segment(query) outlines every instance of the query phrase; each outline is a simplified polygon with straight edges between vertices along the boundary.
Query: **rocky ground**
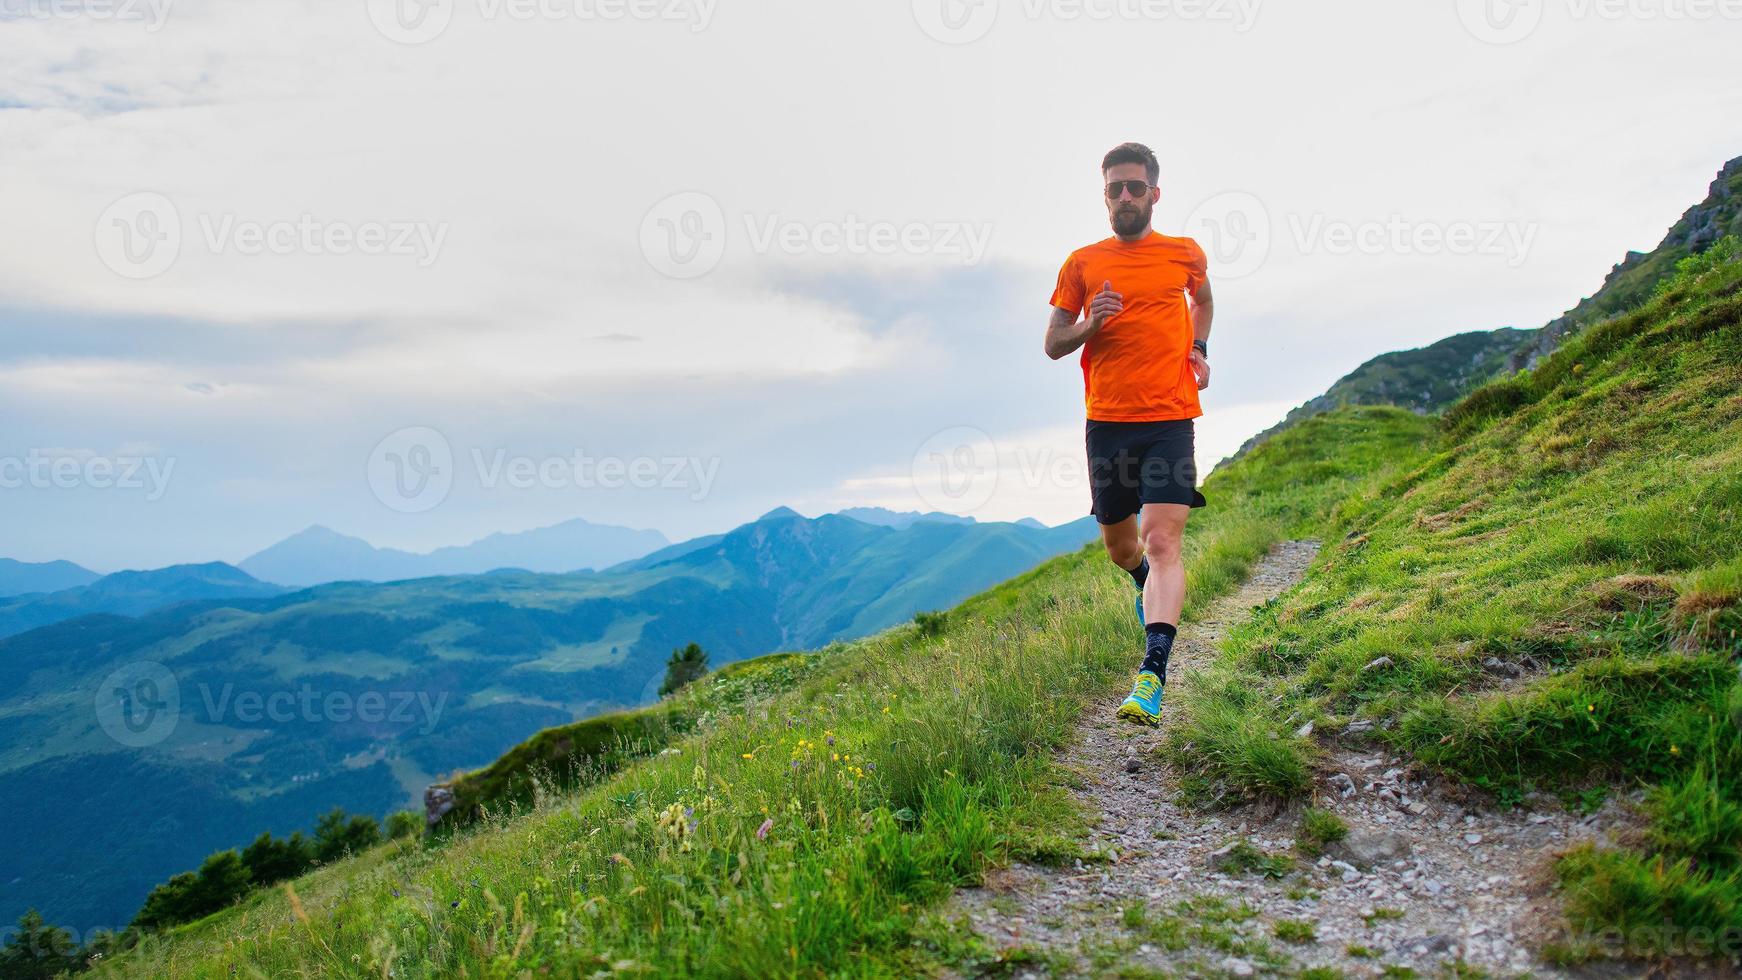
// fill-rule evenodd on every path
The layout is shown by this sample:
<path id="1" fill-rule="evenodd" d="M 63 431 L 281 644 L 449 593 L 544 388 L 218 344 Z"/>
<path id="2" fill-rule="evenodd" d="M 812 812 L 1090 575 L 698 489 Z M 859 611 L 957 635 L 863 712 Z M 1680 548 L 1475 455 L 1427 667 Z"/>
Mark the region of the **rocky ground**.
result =
<path id="1" fill-rule="evenodd" d="M 1564 976 L 1536 952 L 1556 935 L 1550 863 L 1554 853 L 1576 841 L 1615 833 L 1625 820 L 1619 803 L 1584 816 L 1547 797 L 1507 811 L 1495 810 L 1381 752 L 1328 739 L 1314 804 L 1338 815 L 1349 835 L 1309 858 L 1297 844 L 1303 810 L 1267 811 L 1252 807 L 1208 813 L 1176 805 L 1178 779 L 1157 753 L 1167 729 L 1143 730 L 1112 718 L 1124 690 L 1108 691 L 1105 710 L 1089 710 L 1060 762 L 1081 781 L 1072 791 L 1093 821 L 1084 849 L 1092 858 L 1065 869 L 1018 865 L 992 873 L 984 887 L 965 891 L 956 899 L 976 930 L 995 946 L 1023 951 L 1010 956 L 1019 977 L 1074 975 L 1295 976 Z M 1209 660 L 1225 630 L 1299 580 L 1317 550 L 1312 542 L 1287 542 L 1263 559 L 1245 585 L 1182 631 L 1169 674 L 1176 679 Z"/>

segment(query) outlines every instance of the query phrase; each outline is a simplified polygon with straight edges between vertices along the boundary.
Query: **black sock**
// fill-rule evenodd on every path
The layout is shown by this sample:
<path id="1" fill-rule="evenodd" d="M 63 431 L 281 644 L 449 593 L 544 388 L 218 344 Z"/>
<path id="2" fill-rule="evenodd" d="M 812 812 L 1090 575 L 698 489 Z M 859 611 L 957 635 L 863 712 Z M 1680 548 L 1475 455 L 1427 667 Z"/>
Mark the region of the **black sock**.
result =
<path id="1" fill-rule="evenodd" d="M 1146 625 L 1147 653 L 1141 669 L 1155 674 L 1165 683 L 1168 660 L 1177 631 L 1174 625 L 1166 623 L 1151 623 Z"/>
<path id="2" fill-rule="evenodd" d="M 1133 569 L 1128 570 L 1128 574 L 1132 577 L 1138 589 L 1142 590 L 1145 586 L 1150 567 L 1148 561 L 1146 554 L 1141 560 L 1139 566 Z"/>

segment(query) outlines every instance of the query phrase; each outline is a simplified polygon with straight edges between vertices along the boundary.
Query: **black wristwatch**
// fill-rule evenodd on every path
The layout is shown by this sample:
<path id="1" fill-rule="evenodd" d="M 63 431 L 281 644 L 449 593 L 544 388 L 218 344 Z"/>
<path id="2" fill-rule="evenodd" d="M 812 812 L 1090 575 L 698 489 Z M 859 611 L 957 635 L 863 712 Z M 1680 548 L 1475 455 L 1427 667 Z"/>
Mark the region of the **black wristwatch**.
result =
<path id="1" fill-rule="evenodd" d="M 1207 342 L 1203 340 L 1195 339 L 1193 341 L 1193 347 L 1207 359 Z"/>

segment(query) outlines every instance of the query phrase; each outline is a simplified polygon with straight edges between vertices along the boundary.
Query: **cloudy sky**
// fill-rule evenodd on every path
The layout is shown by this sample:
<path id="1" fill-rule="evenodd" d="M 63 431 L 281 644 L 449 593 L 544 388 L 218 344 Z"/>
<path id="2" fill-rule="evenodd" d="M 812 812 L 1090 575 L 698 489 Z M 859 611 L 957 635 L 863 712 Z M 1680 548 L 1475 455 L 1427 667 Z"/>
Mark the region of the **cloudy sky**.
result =
<path id="1" fill-rule="evenodd" d="M 1628 248 L 1650 248 L 1742 145 L 1742 9 L 1713 0 L 1443 0 L 1404 4 L 1374 0 L 927 0 L 847 4 L 767 0 L 0 0 L 0 556 L 75 560 L 101 570 L 242 557 L 312 523 L 415 550 L 577 518 L 659 529 L 674 539 L 724 529 L 783 503 L 809 513 L 867 504 L 1063 522 L 1087 512 L 1081 477 L 1081 372 L 1039 350 L 1052 282 L 1068 251 L 1107 235 L 1097 161 L 1120 140 L 1147 141 L 1163 162 L 1159 230 L 1197 235 L 1209 251 L 1219 306 L 1199 455 L 1205 467 L 1369 356 L 1472 329 L 1539 326 L 1591 291 Z"/>

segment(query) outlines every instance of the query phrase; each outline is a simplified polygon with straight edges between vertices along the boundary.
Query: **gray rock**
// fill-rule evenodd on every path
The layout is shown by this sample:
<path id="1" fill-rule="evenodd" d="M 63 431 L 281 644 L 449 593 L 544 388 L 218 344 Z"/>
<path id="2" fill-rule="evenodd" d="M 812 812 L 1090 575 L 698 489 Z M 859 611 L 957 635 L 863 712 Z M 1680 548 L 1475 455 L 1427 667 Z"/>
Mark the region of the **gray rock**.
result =
<path id="1" fill-rule="evenodd" d="M 1362 869 L 1408 857 L 1412 850 L 1409 840 L 1403 835 L 1393 832 L 1376 833 L 1354 830 L 1342 839 L 1326 846 L 1326 854 Z"/>
<path id="2" fill-rule="evenodd" d="M 1397 946 L 1394 951 L 1398 955 L 1411 955 L 1417 956 L 1442 955 L 1454 950 L 1456 943 L 1453 937 L 1442 933 L 1406 940 Z"/>
<path id="3" fill-rule="evenodd" d="M 1137 773 L 1142 767 L 1142 762 L 1137 756 L 1131 756 L 1126 759 L 1124 764 L 1125 770 L 1129 773 Z"/>
<path id="4" fill-rule="evenodd" d="M 1328 779 L 1329 784 L 1336 790 L 1341 798 L 1348 798 L 1354 795 L 1358 791 L 1352 777 L 1344 773 L 1334 773 Z"/>
<path id="5" fill-rule="evenodd" d="M 1511 678 L 1516 678 L 1523 675 L 1524 669 L 1518 664 L 1503 661 L 1496 657 L 1488 657 L 1482 662 L 1485 670 L 1490 673 L 1500 676 Z"/>
<path id="6" fill-rule="evenodd" d="M 1228 871 L 1230 867 L 1232 854 L 1239 842 L 1235 841 L 1225 845 L 1212 852 L 1205 857 L 1205 864 L 1213 870 L 1224 872 Z"/>
<path id="7" fill-rule="evenodd" d="M 1369 671 L 1383 669 L 1392 666 L 1394 662 L 1389 656 L 1381 656 L 1369 662 L 1363 667 L 1363 671 Z"/>
<path id="8" fill-rule="evenodd" d="M 1241 977 L 1249 977 L 1255 973 L 1253 965 L 1246 960 L 1235 957 L 1229 957 L 1222 962 L 1222 969 L 1232 976 Z"/>
<path id="9" fill-rule="evenodd" d="M 440 783 L 427 787 L 424 796 L 426 812 L 426 825 L 432 828 L 449 812 L 455 807 L 456 801 L 450 788 Z"/>

